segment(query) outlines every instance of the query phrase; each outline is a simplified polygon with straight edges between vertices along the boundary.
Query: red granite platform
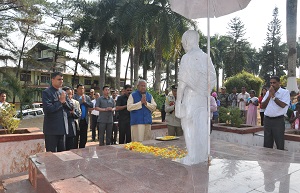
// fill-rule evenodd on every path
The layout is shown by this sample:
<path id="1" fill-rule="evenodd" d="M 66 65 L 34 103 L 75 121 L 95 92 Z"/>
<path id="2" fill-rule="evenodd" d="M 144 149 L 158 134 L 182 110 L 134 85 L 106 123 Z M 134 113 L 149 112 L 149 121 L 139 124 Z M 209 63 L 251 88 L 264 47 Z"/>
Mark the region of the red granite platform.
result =
<path id="1" fill-rule="evenodd" d="M 212 160 L 210 164 L 204 163 L 191 166 L 186 166 L 168 159 L 163 159 L 147 154 L 143 154 L 125 150 L 121 145 L 115 146 L 91 146 L 86 148 L 63 153 L 41 153 L 31 157 L 30 179 L 36 191 L 45 193 L 50 192 L 102 192 L 115 193 L 120 192 L 124 193 L 129 192 L 143 192 L 147 193 L 168 192 L 172 193 L 181 192 L 218 192 L 222 193 L 231 192 L 241 193 L 248 192 L 256 193 L 263 192 L 296 192 L 300 190 L 300 154 L 260 147 L 245 146 L 218 140 L 212 140 L 211 145 L 211 152 Z M 186 146 L 183 139 L 168 142 L 150 141 L 144 142 L 148 144 L 160 146 L 176 145 L 180 147 Z"/>

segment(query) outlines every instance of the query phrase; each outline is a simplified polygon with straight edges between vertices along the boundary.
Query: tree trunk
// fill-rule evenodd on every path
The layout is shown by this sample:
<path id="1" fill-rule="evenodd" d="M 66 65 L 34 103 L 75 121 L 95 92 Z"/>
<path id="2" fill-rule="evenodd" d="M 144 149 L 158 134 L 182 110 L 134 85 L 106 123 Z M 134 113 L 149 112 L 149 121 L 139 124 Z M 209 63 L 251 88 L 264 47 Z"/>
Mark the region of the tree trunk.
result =
<path id="1" fill-rule="evenodd" d="M 26 41 L 26 40 L 30 26 L 28 25 L 27 24 L 27 29 L 24 35 L 22 46 L 19 58 L 17 69 L 16 74 L 16 78 L 19 79 L 20 70 L 21 66 L 22 57 L 24 52 Z M 16 97 L 15 93 L 13 93 L 12 102 L 14 105 L 15 103 Z M 27 82 L 27 74 L 24 76 L 26 76 L 25 78 L 25 82 Z"/>
<path id="2" fill-rule="evenodd" d="M 105 78 L 104 76 L 104 85 L 105 85 L 107 81 L 107 77 L 108 63 L 110 55 L 110 54 L 109 52 L 106 60 L 105 68 L 104 72 L 105 70 L 104 74 Z"/>
<path id="3" fill-rule="evenodd" d="M 165 80 L 166 84 L 166 88 L 169 88 L 169 83 L 170 71 L 169 62 L 167 62 L 166 69 L 166 82 Z"/>
<path id="4" fill-rule="evenodd" d="M 100 76 L 99 81 L 100 93 L 101 97 L 103 95 L 103 91 L 102 89 L 105 84 L 105 76 L 104 74 L 105 70 L 104 72 L 105 60 L 105 56 L 106 54 L 104 50 L 106 50 L 101 48 L 100 49 Z"/>
<path id="5" fill-rule="evenodd" d="M 119 36 L 117 44 L 116 64 L 116 74 L 115 89 L 116 89 L 120 90 L 120 79 L 121 63 L 121 52 L 122 40 Z"/>
<path id="6" fill-rule="evenodd" d="M 16 78 L 19 78 L 20 71 L 22 58 L 24 52 L 26 41 L 26 40 L 30 26 L 28 25 L 27 24 L 27 29 L 24 35 L 23 42 L 22 41 L 22 46 L 19 58 L 17 69 L 16 74 Z"/>
<path id="7" fill-rule="evenodd" d="M 133 48 L 130 48 L 130 85 L 134 85 L 133 79 L 134 73 L 134 61 L 133 63 L 134 59 L 134 55 Z"/>
<path id="8" fill-rule="evenodd" d="M 176 57 L 178 57 L 176 54 L 175 61 L 175 76 L 174 74 L 175 78 L 174 77 L 175 81 L 175 84 L 178 84 L 178 67 L 179 69 L 178 62 L 179 64 L 179 59 Z"/>
<path id="9" fill-rule="evenodd" d="M 143 79 L 147 81 L 147 73 L 148 67 L 146 62 L 144 60 L 143 65 Z"/>
<path id="10" fill-rule="evenodd" d="M 81 49 L 81 45 L 79 45 L 78 50 L 76 61 L 75 66 L 74 73 L 72 79 L 72 88 L 74 88 L 75 84 L 75 80 L 77 72 L 79 60 Z"/>
<path id="11" fill-rule="evenodd" d="M 296 40 L 297 20 L 297 0 L 287 0 L 286 5 L 286 19 L 287 41 L 287 45 L 289 50 L 288 55 L 288 73 L 287 88 L 290 92 L 294 90 L 298 94 L 299 90 L 297 86 L 296 71 L 296 63 L 297 57 Z"/>
<path id="12" fill-rule="evenodd" d="M 125 78 L 123 88 L 126 84 L 127 78 L 127 74 L 130 60 L 131 55 L 130 57 L 131 53 L 129 53 L 128 59 L 125 72 Z"/>
<path id="13" fill-rule="evenodd" d="M 134 65 L 133 63 L 134 67 L 134 86 L 137 87 L 137 83 L 139 79 L 139 73 L 138 75 L 139 65 L 140 56 L 141 48 L 140 41 L 136 42 L 134 49 Z"/>
<path id="14" fill-rule="evenodd" d="M 219 87 L 219 68 L 216 68 L 216 82 L 217 80 L 216 85 L 216 91 L 218 91 Z M 212 87 L 211 89 L 213 89 Z"/>
<path id="15" fill-rule="evenodd" d="M 52 69 L 54 73 L 56 70 L 57 69 L 55 69 L 57 65 L 56 66 L 57 62 L 59 49 L 59 45 L 61 40 L 61 36 L 59 33 L 56 47 L 54 59 L 53 69 Z M 64 18 L 62 17 L 60 25 L 60 32 L 62 29 Z"/>
<path id="16" fill-rule="evenodd" d="M 161 45 L 159 41 L 156 42 L 156 46 L 155 63 L 155 76 L 154 89 L 156 92 L 160 92 L 161 80 L 161 72 L 162 74 L 161 70 L 162 56 L 162 50 Z"/>

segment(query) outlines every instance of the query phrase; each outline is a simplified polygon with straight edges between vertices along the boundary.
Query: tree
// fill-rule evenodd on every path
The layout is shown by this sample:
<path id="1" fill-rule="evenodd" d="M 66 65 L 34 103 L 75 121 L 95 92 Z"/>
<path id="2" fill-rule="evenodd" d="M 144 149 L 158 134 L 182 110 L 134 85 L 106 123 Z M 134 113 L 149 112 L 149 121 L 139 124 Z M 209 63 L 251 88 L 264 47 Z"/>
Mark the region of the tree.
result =
<path id="1" fill-rule="evenodd" d="M 247 52 L 250 48 L 250 44 L 244 38 L 245 33 L 245 29 L 244 25 L 240 19 L 241 18 L 235 17 L 230 21 L 229 26 L 229 30 L 228 34 L 229 40 L 229 44 L 226 50 L 226 52 L 223 59 L 224 63 L 225 76 L 228 77 L 232 76 L 244 70 L 245 68 L 248 64 L 248 57 Z"/>
<path id="2" fill-rule="evenodd" d="M 59 48 L 61 41 L 65 41 L 68 42 L 68 38 L 72 37 L 74 34 L 71 27 L 72 20 L 74 17 L 75 19 L 78 14 L 79 6 L 74 6 L 83 2 L 80 1 L 82 0 L 68 0 L 60 1 L 56 0 L 56 2 L 51 4 L 51 8 L 50 10 L 49 8 L 48 15 L 55 20 L 55 22 L 51 25 L 52 29 L 51 29 L 47 32 L 55 37 L 53 38 L 57 38 L 56 48 L 54 52 L 54 56 L 53 63 L 51 67 L 51 69 L 53 72 L 57 71 L 57 65 L 59 65 L 58 58 L 60 56 L 62 56 L 62 54 L 59 49 Z"/>
<path id="3" fill-rule="evenodd" d="M 100 78 L 99 83 L 100 89 L 100 93 L 102 96 L 102 88 L 105 84 L 105 57 L 107 53 L 113 52 L 116 44 L 116 40 L 112 30 L 112 21 L 116 11 L 116 1 L 106 0 L 101 1 L 92 3 L 86 13 L 91 17 L 92 21 L 92 25 L 93 27 L 90 34 L 88 45 L 90 51 L 96 48 L 99 48 L 100 54 Z"/>
<path id="4" fill-rule="evenodd" d="M 90 33 L 92 29 L 93 21 L 88 15 L 89 14 L 85 14 L 86 10 L 89 5 L 84 2 L 81 3 L 83 4 L 78 5 L 80 10 L 77 12 L 82 13 L 72 19 L 72 25 L 71 23 L 72 30 L 74 33 L 75 38 L 72 38 L 72 40 L 70 40 L 76 44 L 73 46 L 77 48 L 77 57 L 75 58 L 69 58 L 75 62 L 75 64 L 74 73 L 72 79 L 72 87 L 76 86 L 75 85 L 75 82 L 76 76 L 78 72 L 78 65 L 80 65 L 83 69 L 87 70 L 90 74 L 93 74 L 91 67 L 96 66 L 93 62 L 86 62 L 86 60 L 80 58 L 81 51 L 85 45 L 89 41 Z"/>
<path id="5" fill-rule="evenodd" d="M 37 27 L 35 25 L 40 22 L 41 16 L 44 12 L 43 9 L 49 4 L 44 0 L 17 0 L 19 1 L 12 0 L 0 1 L 0 60 L 4 60 L 6 62 L 7 60 L 16 61 L 22 57 L 18 48 L 14 41 L 8 36 L 13 33 L 17 33 L 19 32 L 26 36 L 31 36 L 34 31 L 33 27 Z M 25 50 L 23 47 L 21 52 Z"/>
<path id="6" fill-rule="evenodd" d="M 286 24 L 287 36 L 288 56 L 288 74 L 287 89 L 290 91 L 295 91 L 297 94 L 299 91 L 297 84 L 296 73 L 297 51 L 296 46 L 296 39 L 297 19 L 297 0 L 287 0 L 286 3 Z"/>
<path id="7" fill-rule="evenodd" d="M 276 6 L 273 12 L 273 17 L 272 21 L 268 24 L 268 28 L 266 42 L 260 51 L 260 60 L 261 66 L 260 75 L 265 81 L 268 85 L 269 79 L 270 77 L 276 75 L 280 77 L 281 76 L 285 74 L 284 69 L 285 71 L 285 64 L 284 60 L 286 52 L 286 48 L 284 44 L 281 43 L 281 22 L 278 18 L 278 9 Z"/>
<path id="8" fill-rule="evenodd" d="M 162 65 L 163 57 L 163 53 L 171 51 L 173 39 L 178 32 L 181 35 L 187 30 L 189 26 L 196 28 L 195 27 L 194 23 L 190 20 L 172 11 L 168 5 L 167 1 L 163 0 L 157 0 L 150 4 L 148 9 L 153 11 L 153 16 L 149 23 L 149 31 L 151 35 L 154 39 L 155 45 L 155 75 L 154 90 L 158 92 L 160 91 L 161 83 Z"/>

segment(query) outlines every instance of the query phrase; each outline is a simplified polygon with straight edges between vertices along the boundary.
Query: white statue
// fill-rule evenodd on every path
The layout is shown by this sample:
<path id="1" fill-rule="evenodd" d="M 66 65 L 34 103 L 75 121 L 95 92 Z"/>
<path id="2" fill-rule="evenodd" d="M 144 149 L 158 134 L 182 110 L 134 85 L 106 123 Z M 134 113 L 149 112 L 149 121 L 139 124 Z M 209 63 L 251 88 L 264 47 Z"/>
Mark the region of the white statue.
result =
<path id="1" fill-rule="evenodd" d="M 179 81 L 177 93 L 177 97 L 175 109 L 175 115 L 181 119 L 182 128 L 184 132 L 185 141 L 188 153 L 186 157 L 182 158 L 180 162 L 187 165 L 191 165 L 207 161 L 208 159 L 208 140 L 209 132 L 208 117 L 209 116 L 208 99 L 209 95 L 208 90 L 208 83 L 211 89 L 214 87 L 216 79 L 216 75 L 214 67 L 210 59 L 208 65 L 207 54 L 200 49 L 198 44 L 199 40 L 199 33 L 193 30 L 187 30 L 182 37 L 182 45 L 186 53 L 181 60 L 178 77 Z M 207 72 L 209 72 L 210 81 L 207 78 Z M 206 71 L 208 67 L 209 71 Z"/>

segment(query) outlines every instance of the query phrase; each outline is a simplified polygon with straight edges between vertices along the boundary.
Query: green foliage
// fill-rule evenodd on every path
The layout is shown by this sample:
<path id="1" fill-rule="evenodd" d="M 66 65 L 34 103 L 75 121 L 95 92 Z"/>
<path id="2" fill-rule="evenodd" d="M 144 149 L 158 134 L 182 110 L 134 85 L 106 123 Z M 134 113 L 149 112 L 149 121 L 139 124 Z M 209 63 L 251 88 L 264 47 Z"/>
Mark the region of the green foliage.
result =
<path id="1" fill-rule="evenodd" d="M 286 113 L 289 121 L 289 119 L 290 119 L 294 111 L 292 109 L 288 108 L 287 113 Z"/>
<path id="2" fill-rule="evenodd" d="M 247 69 L 250 59 L 251 54 L 248 53 L 251 52 L 250 43 L 244 38 L 246 30 L 244 25 L 240 18 L 236 17 L 229 22 L 228 27 L 229 31 L 228 32 L 229 36 L 228 40 L 229 44 L 226 48 L 225 53 L 223 57 L 224 67 L 225 76 L 230 77 Z"/>
<path id="3" fill-rule="evenodd" d="M 34 96 L 37 92 L 41 92 L 41 89 L 37 88 L 33 88 L 26 84 L 22 84 L 19 79 L 15 77 L 15 75 L 8 73 L 5 72 L 0 70 L 0 75 L 4 76 L 3 77 L 3 79 L 0 83 L 0 90 L 6 92 L 8 96 L 12 97 L 15 96 L 19 98 L 20 103 L 21 107 L 23 105 L 28 105 L 32 103 L 34 98 Z"/>
<path id="4" fill-rule="evenodd" d="M 18 128 L 20 121 L 21 120 L 17 119 L 14 117 L 16 113 L 15 106 L 13 105 L 8 105 L 10 104 L 7 105 L 6 104 L 4 108 L 0 108 L 0 125 L 5 129 L 8 134 L 10 134 L 14 133 L 17 128 Z"/>
<path id="5" fill-rule="evenodd" d="M 237 87 L 238 92 L 242 91 L 241 90 L 241 87 L 246 87 L 247 91 L 254 90 L 255 90 L 256 94 L 256 96 L 259 96 L 263 83 L 264 83 L 262 79 L 251 74 L 247 72 L 244 71 L 234 76 L 227 79 L 225 83 L 226 89 L 227 87 L 228 92 L 231 92 L 232 88 Z"/>
<path id="6" fill-rule="evenodd" d="M 220 122 L 224 122 L 231 125 L 232 126 L 236 127 L 240 127 L 241 125 L 244 121 L 242 117 L 241 116 L 241 111 L 236 107 L 232 107 L 226 108 L 224 107 L 220 107 L 219 112 L 219 118 Z"/>
<path id="7" fill-rule="evenodd" d="M 282 35 L 281 32 L 281 22 L 278 18 L 278 9 L 276 6 L 273 12 L 273 20 L 268 23 L 267 32 L 266 43 L 265 41 L 264 45 L 260 51 L 260 62 L 261 64 L 260 77 L 264 78 L 264 80 L 268 83 L 270 77 L 276 75 L 280 77 L 286 73 L 283 71 L 287 69 L 286 62 L 287 55 L 288 49 L 287 51 L 287 46 L 281 42 Z"/>
<path id="8" fill-rule="evenodd" d="M 165 102 L 165 96 L 159 94 L 158 92 L 154 91 L 155 90 L 151 88 L 147 90 L 153 97 L 155 102 L 156 102 L 157 106 L 157 109 L 161 109 L 162 106 Z"/>

